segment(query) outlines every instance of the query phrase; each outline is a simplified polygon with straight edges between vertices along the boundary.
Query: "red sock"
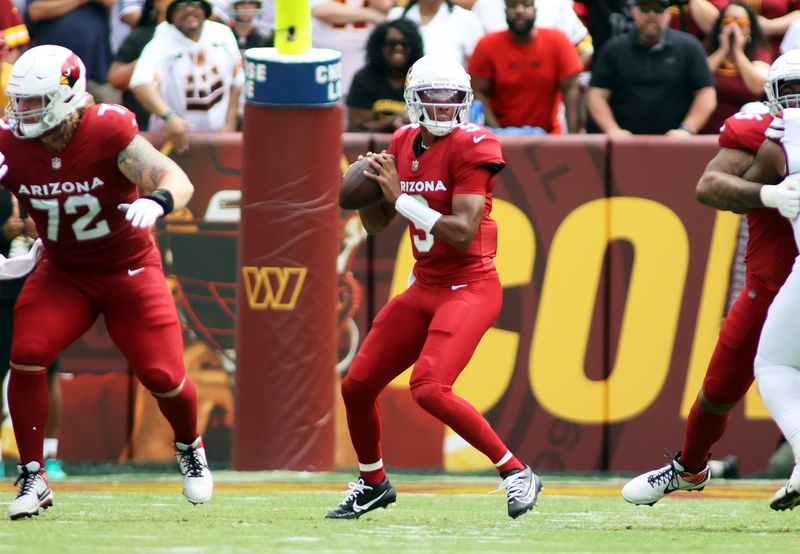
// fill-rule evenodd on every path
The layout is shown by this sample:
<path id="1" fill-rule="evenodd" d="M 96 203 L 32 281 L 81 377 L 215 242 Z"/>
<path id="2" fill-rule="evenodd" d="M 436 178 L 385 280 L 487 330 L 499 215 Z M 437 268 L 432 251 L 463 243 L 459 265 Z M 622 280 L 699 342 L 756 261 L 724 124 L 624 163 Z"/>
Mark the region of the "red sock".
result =
<path id="1" fill-rule="evenodd" d="M 683 447 L 678 461 L 688 471 L 692 473 L 698 472 L 706 465 L 712 445 L 721 438 L 728 424 L 729 414 L 712 414 L 701 411 L 695 400 L 688 416 Z"/>
<path id="2" fill-rule="evenodd" d="M 509 460 L 508 460 L 501 465 L 496 467 L 502 476 L 509 472 L 513 470 L 522 470 L 526 467 L 512 454 Z"/>
<path id="3" fill-rule="evenodd" d="M 376 470 L 370 471 L 360 471 L 360 476 L 366 483 L 373 484 L 380 484 L 386 479 L 387 475 L 385 471 L 385 467 L 382 467 Z"/>
<path id="4" fill-rule="evenodd" d="M 187 376 L 180 394 L 172 397 L 165 397 L 155 396 L 160 410 L 173 429 L 175 442 L 190 444 L 197 438 L 197 395 L 195 385 Z"/>
<path id="5" fill-rule="evenodd" d="M 9 410 L 12 420 L 14 432 L 22 465 L 36 460 L 42 467 L 44 466 L 43 445 L 45 430 L 49 415 L 49 407 L 47 377 L 47 370 L 35 371 L 21 371 L 11 368 L 8 387 L 8 396 Z"/>

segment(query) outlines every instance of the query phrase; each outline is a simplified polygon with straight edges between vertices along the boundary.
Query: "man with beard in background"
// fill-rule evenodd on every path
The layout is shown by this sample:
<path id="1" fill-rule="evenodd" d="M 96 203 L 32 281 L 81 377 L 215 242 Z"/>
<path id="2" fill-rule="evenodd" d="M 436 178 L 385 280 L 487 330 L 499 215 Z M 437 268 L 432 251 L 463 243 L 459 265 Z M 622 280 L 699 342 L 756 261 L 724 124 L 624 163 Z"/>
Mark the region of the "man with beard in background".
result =
<path id="1" fill-rule="evenodd" d="M 533 0 L 505 0 L 508 30 L 484 35 L 478 43 L 469 62 L 469 69 L 476 98 L 484 103 L 485 123 L 491 127 L 538 127 L 549 133 L 560 134 L 564 132 L 558 120 L 558 110 L 563 95 L 568 131 L 575 132 L 579 131 L 580 111 L 580 94 L 577 84 L 577 76 L 584 67 L 570 39 L 560 30 L 535 27 L 536 11 Z"/>
<path id="2" fill-rule="evenodd" d="M 590 115 L 600 131 L 612 136 L 636 134 L 664 134 L 688 136 L 694 134 L 703 127 L 716 106 L 716 94 L 703 47 L 696 38 L 686 33 L 669 29 L 671 14 L 668 0 L 631 0 L 631 12 L 636 26 L 627 33 L 615 36 L 605 45 L 593 62 L 591 80 L 587 98 Z"/>

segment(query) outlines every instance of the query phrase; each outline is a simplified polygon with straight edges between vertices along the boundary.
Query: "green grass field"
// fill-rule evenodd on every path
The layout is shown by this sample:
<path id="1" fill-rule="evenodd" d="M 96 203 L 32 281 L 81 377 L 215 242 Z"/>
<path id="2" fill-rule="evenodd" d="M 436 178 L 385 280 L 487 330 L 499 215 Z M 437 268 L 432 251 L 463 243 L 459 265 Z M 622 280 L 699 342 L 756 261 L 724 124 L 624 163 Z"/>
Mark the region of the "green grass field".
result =
<path id="1" fill-rule="evenodd" d="M 772 512 L 767 503 L 780 481 L 733 481 L 712 483 L 703 493 L 677 493 L 650 508 L 627 505 L 618 495 L 623 479 L 577 479 L 543 475 L 545 489 L 537 509 L 514 521 L 505 514 L 504 494 L 487 495 L 498 483 L 497 478 L 423 475 L 392 475 L 399 494 L 396 506 L 372 512 L 356 521 L 330 521 L 322 516 L 340 501 L 350 475 L 276 472 L 241 473 L 216 472 L 217 488 L 213 499 L 208 505 L 192 506 L 182 499 L 178 474 L 160 476 L 137 474 L 73 477 L 53 485 L 55 505 L 35 518 L 16 521 L 0 520 L 0 552 L 29 553 L 161 553 L 165 554 L 291 552 L 515 552 L 570 553 L 800 553 L 800 512 Z M 15 491 L 7 485 L 2 509 Z"/>

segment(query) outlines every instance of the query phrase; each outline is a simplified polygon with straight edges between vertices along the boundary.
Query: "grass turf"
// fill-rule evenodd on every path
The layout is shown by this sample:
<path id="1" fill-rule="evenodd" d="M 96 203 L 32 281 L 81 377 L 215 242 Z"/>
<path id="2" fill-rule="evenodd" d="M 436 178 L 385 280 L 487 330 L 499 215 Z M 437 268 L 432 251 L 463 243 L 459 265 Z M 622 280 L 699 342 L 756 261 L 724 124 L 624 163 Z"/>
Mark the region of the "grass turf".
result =
<path id="1" fill-rule="evenodd" d="M 73 478 L 54 484 L 55 506 L 32 519 L 0 520 L 0 552 L 31 553 L 162 553 L 166 554 L 284 552 L 514 552 L 571 553 L 721 553 L 800 552 L 798 513 L 770 511 L 767 501 L 780 482 L 732 482 L 711 484 L 704 493 L 677 493 L 651 507 L 635 507 L 624 502 L 618 494 L 622 479 L 569 479 L 544 475 L 545 489 L 538 508 L 514 521 L 506 515 L 504 494 L 486 495 L 498 483 L 495 478 L 473 477 L 393 475 L 399 502 L 389 509 L 372 512 L 355 521 L 328 521 L 322 516 L 343 498 L 344 483 L 350 476 L 326 474 L 254 473 L 218 472 L 215 496 L 208 505 L 192 506 L 181 497 L 178 476 L 130 475 Z M 8 501 L 14 489 L 8 488 Z"/>

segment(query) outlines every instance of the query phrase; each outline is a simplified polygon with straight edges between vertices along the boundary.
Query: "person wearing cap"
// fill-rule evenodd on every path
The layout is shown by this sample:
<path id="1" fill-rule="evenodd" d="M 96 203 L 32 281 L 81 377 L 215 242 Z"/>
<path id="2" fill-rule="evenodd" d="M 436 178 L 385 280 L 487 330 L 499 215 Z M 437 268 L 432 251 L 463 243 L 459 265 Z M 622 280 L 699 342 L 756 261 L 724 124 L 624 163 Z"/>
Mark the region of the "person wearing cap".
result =
<path id="1" fill-rule="evenodd" d="M 708 67 L 705 52 L 701 44 L 694 36 L 669 28 L 671 14 L 669 0 L 632 0 L 631 12 L 635 25 L 631 30 L 608 41 L 594 61 L 587 99 L 590 115 L 599 130 L 610 135 L 643 134 L 667 134 L 688 136 L 700 130 L 716 107 L 716 96 L 713 77 Z"/>
<path id="2" fill-rule="evenodd" d="M 166 21 L 157 26 L 152 40 L 144 48 L 131 76 L 129 87 L 138 101 L 151 114 L 149 131 L 166 131 L 176 151 L 183 152 L 188 149 L 188 132 L 236 131 L 238 102 L 244 82 L 241 56 L 235 36 L 226 25 L 208 19 L 213 8 L 207 0 L 174 0 L 166 7 Z"/>

